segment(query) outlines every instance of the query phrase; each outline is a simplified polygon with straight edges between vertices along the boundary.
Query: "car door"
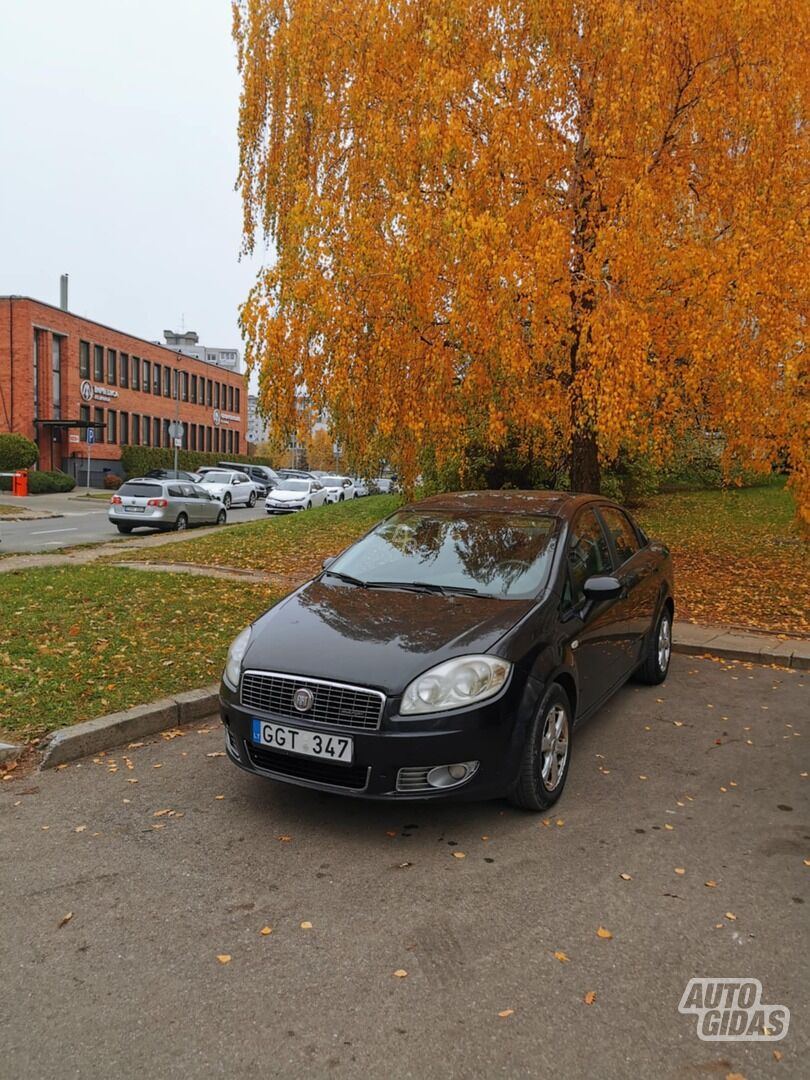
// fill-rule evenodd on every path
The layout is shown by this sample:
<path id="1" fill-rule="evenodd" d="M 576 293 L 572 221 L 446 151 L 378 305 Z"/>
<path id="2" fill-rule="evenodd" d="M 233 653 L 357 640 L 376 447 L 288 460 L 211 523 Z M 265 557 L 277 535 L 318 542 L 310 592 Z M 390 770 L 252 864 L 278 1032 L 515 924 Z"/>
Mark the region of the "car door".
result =
<path id="1" fill-rule="evenodd" d="M 646 544 L 642 544 L 638 530 L 628 515 L 620 508 L 609 505 L 599 505 L 598 512 L 606 528 L 614 559 L 614 575 L 621 581 L 625 594 L 618 606 L 624 619 L 629 665 L 632 670 L 638 663 L 641 657 L 645 634 L 649 631 L 656 617 L 660 587 L 659 560 Z"/>
<path id="2" fill-rule="evenodd" d="M 587 505 L 578 512 L 570 528 L 566 547 L 567 579 L 561 606 L 561 618 L 578 676 L 579 694 L 578 712 L 584 714 L 596 707 L 627 674 L 627 665 L 620 642 L 624 614 L 615 599 L 593 601 L 585 598 L 584 585 L 589 577 L 613 573 L 613 555 L 603 526 L 592 505 Z"/>
<path id="3" fill-rule="evenodd" d="M 182 493 L 190 524 L 199 524 L 205 519 L 203 515 L 203 507 L 193 483 L 182 482 L 179 486 Z"/>
<path id="4" fill-rule="evenodd" d="M 325 488 L 316 479 L 310 482 L 310 496 L 313 506 L 320 506 L 324 505 L 327 493 Z"/>

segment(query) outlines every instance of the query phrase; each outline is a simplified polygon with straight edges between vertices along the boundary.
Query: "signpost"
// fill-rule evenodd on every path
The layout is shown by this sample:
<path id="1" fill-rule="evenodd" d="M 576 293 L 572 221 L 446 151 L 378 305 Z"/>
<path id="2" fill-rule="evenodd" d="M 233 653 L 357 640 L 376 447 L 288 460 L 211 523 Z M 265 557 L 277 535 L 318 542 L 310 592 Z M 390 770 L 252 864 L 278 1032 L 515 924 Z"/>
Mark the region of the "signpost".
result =
<path id="1" fill-rule="evenodd" d="M 93 446 L 95 439 L 95 431 L 93 427 L 88 427 L 86 433 L 86 439 L 88 447 L 87 464 L 87 474 L 86 485 L 88 494 L 90 490 L 91 460 L 91 447 Z"/>
<path id="2" fill-rule="evenodd" d="M 174 449 L 174 469 L 177 473 L 178 465 L 178 449 L 182 446 L 183 440 L 183 424 L 176 420 L 169 424 L 169 434 L 173 441 Z"/>

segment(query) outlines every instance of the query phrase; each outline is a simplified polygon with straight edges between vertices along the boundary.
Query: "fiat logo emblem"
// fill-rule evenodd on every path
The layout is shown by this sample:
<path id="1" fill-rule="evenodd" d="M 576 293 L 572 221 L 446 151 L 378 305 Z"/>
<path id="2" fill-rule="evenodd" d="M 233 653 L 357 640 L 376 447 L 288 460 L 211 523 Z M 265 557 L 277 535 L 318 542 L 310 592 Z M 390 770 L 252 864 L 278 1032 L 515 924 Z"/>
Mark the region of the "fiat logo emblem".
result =
<path id="1" fill-rule="evenodd" d="M 293 699 L 293 704 L 295 709 L 300 712 L 306 712 L 310 710 L 314 703 L 314 694 L 308 688 L 299 688 L 294 692 Z"/>

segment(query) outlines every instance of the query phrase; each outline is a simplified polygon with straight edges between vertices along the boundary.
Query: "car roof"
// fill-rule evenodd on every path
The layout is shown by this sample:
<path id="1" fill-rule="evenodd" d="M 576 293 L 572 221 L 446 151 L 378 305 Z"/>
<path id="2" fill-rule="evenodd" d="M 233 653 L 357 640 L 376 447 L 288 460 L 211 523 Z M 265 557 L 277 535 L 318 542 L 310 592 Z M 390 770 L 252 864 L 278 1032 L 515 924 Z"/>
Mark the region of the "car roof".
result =
<path id="1" fill-rule="evenodd" d="M 510 513 L 519 512 L 570 519 L 581 506 L 591 502 L 609 502 L 596 495 L 546 490 L 514 490 L 508 489 L 441 493 L 410 504 L 408 509 L 428 509 L 454 511 L 498 511 Z"/>

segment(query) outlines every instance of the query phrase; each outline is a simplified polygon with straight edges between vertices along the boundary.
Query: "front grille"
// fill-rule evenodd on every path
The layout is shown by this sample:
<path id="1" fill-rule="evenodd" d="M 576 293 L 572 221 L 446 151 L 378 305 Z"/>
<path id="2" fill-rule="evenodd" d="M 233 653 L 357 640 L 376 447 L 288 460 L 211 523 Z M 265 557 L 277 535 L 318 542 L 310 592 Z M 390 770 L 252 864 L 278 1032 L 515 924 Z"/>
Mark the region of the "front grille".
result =
<path id="1" fill-rule="evenodd" d="M 397 777 L 396 790 L 403 792 L 432 791 L 437 790 L 427 783 L 427 775 L 434 766 L 421 766 L 419 767 L 406 767 L 399 769 Z"/>
<path id="2" fill-rule="evenodd" d="M 268 672 L 247 671 L 243 674 L 241 686 L 241 704 L 250 710 L 293 719 L 356 730 L 374 730 L 378 728 L 385 699 L 381 692 L 346 685 Z M 309 689 L 315 697 L 312 707 L 304 713 L 293 707 L 293 693 L 300 688 Z"/>
<path id="3" fill-rule="evenodd" d="M 299 779 L 360 791 L 366 787 L 368 780 L 368 767 L 363 765 L 345 766 L 338 765 L 312 758 L 297 757 L 248 743 L 247 747 L 250 760 L 256 767 L 279 774 Z"/>

